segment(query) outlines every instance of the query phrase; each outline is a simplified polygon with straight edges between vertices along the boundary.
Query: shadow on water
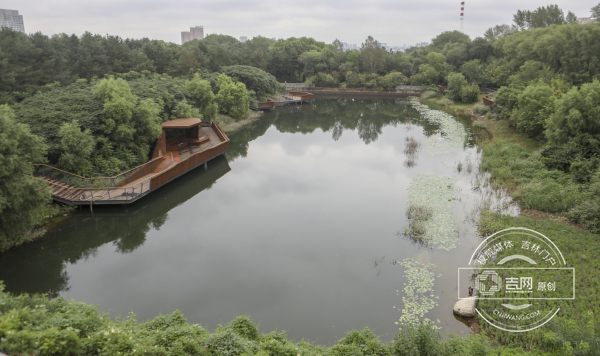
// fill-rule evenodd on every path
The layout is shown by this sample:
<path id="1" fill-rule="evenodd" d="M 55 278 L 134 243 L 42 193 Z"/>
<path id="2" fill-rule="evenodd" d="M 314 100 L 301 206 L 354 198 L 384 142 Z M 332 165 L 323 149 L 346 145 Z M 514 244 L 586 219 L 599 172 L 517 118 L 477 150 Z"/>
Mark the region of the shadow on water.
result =
<path id="1" fill-rule="evenodd" d="M 426 154 L 422 141 L 432 135 L 440 136 L 440 126 L 425 120 L 405 99 L 369 97 L 338 97 L 314 98 L 311 105 L 278 108 L 230 135 L 227 159 L 220 157 L 210 162 L 207 171 L 200 169 L 190 172 L 131 205 L 115 206 L 83 207 L 51 228 L 45 238 L 0 255 L 0 276 L 9 292 L 46 293 L 71 297 L 88 302 L 91 295 L 100 294 L 94 301 L 118 310 L 126 310 L 134 304 L 141 315 L 155 315 L 172 300 L 174 308 L 186 309 L 209 326 L 221 324 L 223 315 L 253 312 L 262 316 L 265 323 L 275 327 L 289 324 L 283 318 L 295 320 L 295 335 L 299 337 L 318 337 L 330 343 L 342 336 L 339 332 L 366 324 L 387 328 L 398 316 L 389 314 L 399 297 L 395 296 L 401 266 L 397 266 L 395 273 L 380 273 L 383 268 L 396 265 L 411 252 L 428 264 L 433 257 L 441 269 L 454 266 L 454 255 L 435 250 L 423 239 L 417 237 L 390 241 L 386 236 L 402 226 L 406 185 L 423 172 L 436 174 L 452 172 L 437 157 Z M 347 147 L 360 150 L 369 145 L 365 152 L 384 152 L 392 146 L 394 152 L 372 163 L 371 156 L 362 158 L 365 175 L 354 174 L 354 160 L 346 162 L 338 157 L 335 162 L 319 158 L 325 168 L 311 176 L 274 175 L 280 168 L 263 156 L 245 160 L 251 146 L 264 150 L 277 143 L 284 151 L 301 141 L 334 152 Z M 230 239 L 210 239 L 204 262 L 187 250 L 190 245 L 205 246 L 194 239 L 198 224 L 186 223 L 185 218 L 193 219 L 199 205 L 189 202 L 180 219 L 170 212 L 210 187 L 231 170 L 229 164 L 239 159 L 232 174 L 214 192 L 214 202 L 227 208 L 227 213 L 210 218 L 211 222 L 232 225 L 227 229 Z M 365 199 L 372 203 L 374 215 L 386 216 L 371 227 L 359 220 L 347 226 L 334 222 L 347 220 L 346 215 L 363 217 L 364 211 L 357 213 L 352 204 L 363 204 Z M 381 305 L 370 301 L 358 308 L 353 304 L 357 285 L 367 290 L 377 288 L 389 291 L 380 293 Z M 115 280 L 114 269 L 94 269 L 113 265 L 135 267 L 120 281 L 117 299 L 102 282 Z M 159 281 L 173 282 L 173 296 L 162 298 L 160 293 L 150 296 L 144 293 Z M 202 268 L 202 282 L 188 283 L 190 276 L 200 274 L 192 268 L 176 271 L 180 259 L 197 268 Z M 300 245 L 292 237 L 306 237 L 299 232 L 284 233 L 289 239 L 280 238 L 286 229 L 294 228 L 294 223 L 306 230 L 310 240 Z M 338 209 L 314 209 L 319 215 L 306 215 L 306 206 L 320 205 L 319 195 L 328 197 L 327 205 Z M 241 266 L 239 251 L 264 256 L 250 266 Z M 284 153 L 275 164 L 304 163 L 303 158 Z M 284 182 L 295 195 L 265 194 Z M 349 182 L 341 189 L 331 189 L 334 181 L 320 178 L 329 174 Z M 177 234 L 179 245 L 171 246 L 171 240 L 153 241 L 157 230 L 162 237 Z M 176 267 L 151 270 L 158 256 Z M 365 177 L 373 177 L 395 183 L 374 187 Z M 390 204 L 403 209 L 395 213 L 381 203 L 391 195 Z M 324 324 L 336 321 L 335 330 L 314 327 L 315 322 Z M 364 232 L 376 236 L 364 252 Z M 268 219 L 269 212 L 285 220 L 277 225 Z M 249 224 L 241 228 L 230 222 L 243 217 Z M 151 281 L 146 285 L 125 283 L 132 278 Z M 227 268 L 218 268 L 209 261 L 229 261 Z M 320 222 L 318 226 L 310 227 L 298 217 Z M 324 134 L 305 138 L 277 133 L 308 135 L 315 132 Z M 336 242 L 339 234 L 347 234 L 347 245 Z M 303 253 L 312 246 L 318 246 L 322 253 Z M 233 196 L 237 198 L 227 204 L 217 198 Z M 299 188 L 315 194 L 298 197 Z M 305 311 L 316 307 L 326 311 L 310 314 Z M 370 280 L 372 264 L 379 278 Z M 451 288 L 440 278 L 440 290 Z M 305 182 L 311 178 L 319 182 L 313 187 Z M 356 195 L 367 187 L 373 194 Z M 352 174 L 342 175 L 336 167 L 348 170 Z M 315 268 L 319 268 L 318 278 L 312 278 Z M 332 291 L 325 293 L 318 286 L 325 286 Z M 297 264 L 289 267 L 288 256 Z M 319 239 L 321 232 L 332 238 Z M 326 254 L 335 250 L 335 259 Z M 350 317 L 341 318 L 334 314 L 346 314 Z M 233 277 L 244 283 L 231 283 Z M 434 311 L 431 316 L 446 317 Z M 264 185 L 270 189 L 254 189 Z M 165 247 L 173 247 L 166 255 Z M 463 326 L 452 318 L 451 323 Z M 381 253 L 386 250 L 387 260 Z"/>
<path id="2" fill-rule="evenodd" d="M 385 126 L 397 126 L 401 124 L 410 124 L 423 129 L 423 133 L 427 136 L 433 135 L 439 127 L 419 119 L 418 112 L 402 100 L 385 99 L 369 97 L 355 97 L 355 99 L 328 97 L 326 98 L 315 98 L 311 105 L 302 105 L 279 107 L 270 112 L 266 112 L 263 119 L 255 122 L 231 135 L 228 151 L 228 157 L 231 163 L 238 158 L 247 156 L 249 143 L 265 134 L 268 128 L 272 125 L 281 133 L 297 133 L 308 134 L 313 133 L 316 129 L 320 129 L 324 132 L 330 132 L 333 140 L 338 141 L 345 131 L 356 131 L 361 139 L 366 145 L 376 141 Z M 362 104 L 357 111 L 356 101 Z"/>
<path id="3" fill-rule="evenodd" d="M 141 200 L 125 206 L 95 206 L 92 214 L 87 207 L 79 209 L 76 213 L 52 227 L 44 238 L 37 242 L 22 246 L 0 256 L 0 280 L 5 281 L 7 292 L 47 293 L 56 297 L 60 292 L 69 290 L 69 277 L 65 270 L 66 265 L 95 256 L 98 247 L 108 243 L 113 243 L 117 252 L 125 254 L 132 252 L 145 243 L 147 233 L 153 229 L 158 231 L 167 220 L 169 211 L 184 203 L 204 190 L 210 189 L 216 181 L 231 170 L 227 159 L 221 156 L 209 162 L 207 171 L 199 168 L 188 173 Z M 25 268 L 22 261 L 27 261 Z"/>
<path id="4" fill-rule="evenodd" d="M 66 264 L 72 264 L 95 255 L 98 247 L 111 242 L 119 253 L 129 253 L 143 245 L 150 230 L 159 230 L 168 218 L 168 212 L 177 206 L 182 204 L 203 190 L 208 189 L 221 177 L 230 170 L 229 163 L 247 156 L 249 144 L 266 133 L 272 125 L 280 132 L 309 134 L 318 129 L 330 133 L 333 140 L 338 141 L 346 131 L 355 131 L 365 144 L 376 142 L 385 126 L 397 126 L 401 124 L 422 128 L 425 135 L 433 135 L 439 127 L 420 120 L 418 112 L 402 99 L 385 99 L 369 97 L 333 97 L 317 98 L 309 105 L 281 107 L 265 114 L 263 119 L 255 122 L 230 135 L 227 159 L 220 157 L 210 162 L 206 172 L 200 169 L 190 172 L 141 200 L 127 206 L 96 206 L 92 214 L 89 209 L 82 207 L 74 214 L 55 224 L 41 241 L 22 246 L 0 256 L 0 279 L 5 282 L 7 292 L 48 293 L 55 296 L 60 292 L 69 290 L 69 278 L 65 271 Z M 411 148 L 412 154 L 416 156 L 416 148 Z M 357 110 L 356 102 L 361 103 Z"/>

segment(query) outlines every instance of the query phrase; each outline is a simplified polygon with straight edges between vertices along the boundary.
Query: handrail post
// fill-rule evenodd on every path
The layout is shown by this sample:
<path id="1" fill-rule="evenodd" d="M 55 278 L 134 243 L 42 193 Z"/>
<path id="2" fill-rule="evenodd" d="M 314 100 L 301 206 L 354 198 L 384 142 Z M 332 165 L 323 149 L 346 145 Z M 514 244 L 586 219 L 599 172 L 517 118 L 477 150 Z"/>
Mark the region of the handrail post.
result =
<path id="1" fill-rule="evenodd" d="M 72 194 L 71 195 L 71 191 L 69 188 L 69 197 L 71 201 L 73 201 Z"/>
<path id="2" fill-rule="evenodd" d="M 111 201 L 110 193 L 110 189 L 107 189 L 107 193 L 109 198 L 109 201 Z"/>

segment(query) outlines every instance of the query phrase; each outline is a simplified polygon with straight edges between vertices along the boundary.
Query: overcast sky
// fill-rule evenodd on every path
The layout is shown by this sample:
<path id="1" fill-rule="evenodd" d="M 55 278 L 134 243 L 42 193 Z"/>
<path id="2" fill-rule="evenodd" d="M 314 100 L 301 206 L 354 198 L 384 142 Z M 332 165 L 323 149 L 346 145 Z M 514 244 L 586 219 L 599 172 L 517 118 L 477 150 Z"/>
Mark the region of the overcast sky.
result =
<path id="1" fill-rule="evenodd" d="M 181 44 L 181 31 L 186 31 L 192 26 L 204 26 L 205 34 L 215 33 L 252 38 L 256 36 L 283 38 L 308 36 L 330 44 L 336 37 L 344 42 L 360 44 L 369 35 L 383 43 L 390 45 L 412 44 L 424 41 L 430 42 L 432 38 L 444 31 L 460 29 L 460 0 L 304 0 L 300 1 L 272 0 L 249 1 L 245 0 L 76 0 L 2 0 L 0 6 L 5 9 L 18 10 L 23 17 L 26 33 L 39 32 L 49 35 L 65 32 L 80 35 L 87 30 L 93 33 L 117 35 L 126 38 L 138 38 L 147 37 Z M 579 17 L 589 17 L 591 8 L 600 0 L 465 0 L 464 32 L 472 38 L 482 35 L 486 29 L 497 24 L 511 23 L 513 14 L 518 10 L 533 10 L 540 6 L 556 3 L 566 13 L 569 9 Z"/>

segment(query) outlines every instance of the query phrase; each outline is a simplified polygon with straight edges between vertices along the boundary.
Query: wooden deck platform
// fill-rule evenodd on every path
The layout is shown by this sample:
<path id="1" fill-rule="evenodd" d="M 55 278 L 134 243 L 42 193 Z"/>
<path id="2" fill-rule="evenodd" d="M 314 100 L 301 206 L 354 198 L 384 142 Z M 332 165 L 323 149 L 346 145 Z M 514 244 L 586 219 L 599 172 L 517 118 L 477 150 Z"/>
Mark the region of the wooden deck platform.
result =
<path id="1" fill-rule="evenodd" d="M 208 161 L 220 155 L 226 155 L 229 139 L 214 121 L 210 127 L 198 127 L 198 137 L 201 139 L 187 140 L 195 144 L 185 145 L 175 145 L 182 147 L 175 150 L 168 150 L 161 155 L 138 167 L 114 177 L 86 178 L 45 165 L 36 165 L 35 176 L 46 181 L 52 189 L 52 195 L 54 200 L 65 203 L 78 205 L 99 204 L 128 204 L 137 200 L 163 185 L 199 166 L 204 165 L 205 169 Z"/>

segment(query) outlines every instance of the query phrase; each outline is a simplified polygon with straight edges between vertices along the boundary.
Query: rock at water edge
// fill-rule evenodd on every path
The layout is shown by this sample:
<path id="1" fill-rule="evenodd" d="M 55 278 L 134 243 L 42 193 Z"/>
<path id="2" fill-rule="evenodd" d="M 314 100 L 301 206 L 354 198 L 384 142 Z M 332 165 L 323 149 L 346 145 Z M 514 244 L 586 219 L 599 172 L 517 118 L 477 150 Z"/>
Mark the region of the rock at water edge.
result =
<path id="1" fill-rule="evenodd" d="M 461 299 L 455 303 L 453 310 L 456 314 L 466 317 L 474 317 L 477 315 L 476 306 L 478 297 L 474 296 L 476 297 L 472 297 Z"/>

